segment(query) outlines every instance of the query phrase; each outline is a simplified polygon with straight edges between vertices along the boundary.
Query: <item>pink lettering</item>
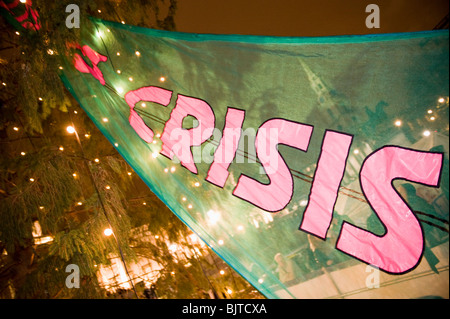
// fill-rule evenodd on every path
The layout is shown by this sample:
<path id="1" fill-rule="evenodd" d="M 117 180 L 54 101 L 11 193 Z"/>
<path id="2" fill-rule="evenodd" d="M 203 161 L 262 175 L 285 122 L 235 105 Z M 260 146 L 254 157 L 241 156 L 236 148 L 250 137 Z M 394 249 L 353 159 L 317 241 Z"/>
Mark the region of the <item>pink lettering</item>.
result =
<path id="1" fill-rule="evenodd" d="M 234 195 L 247 201 L 267 211 L 274 212 L 282 210 L 291 200 L 293 193 L 293 179 L 290 171 L 277 149 L 277 144 L 283 144 L 306 151 L 314 127 L 307 125 L 282 119 L 271 119 L 261 125 L 257 133 L 255 142 L 257 154 L 270 180 L 269 184 L 263 184 L 245 175 L 241 175 L 238 181 L 238 184 L 233 192 Z"/>
<path id="2" fill-rule="evenodd" d="M 393 146 L 386 146 L 379 149 L 367 157 L 361 169 L 360 181 L 363 192 L 374 211 L 386 227 L 386 232 L 382 237 L 344 222 L 336 248 L 367 263 L 374 265 L 390 273 L 404 273 L 414 268 L 419 261 L 423 251 L 423 236 L 420 224 L 412 211 L 407 204 L 399 195 L 392 185 L 393 179 L 403 179 L 432 186 L 438 186 L 443 157 L 442 154 L 417 151 Z"/>

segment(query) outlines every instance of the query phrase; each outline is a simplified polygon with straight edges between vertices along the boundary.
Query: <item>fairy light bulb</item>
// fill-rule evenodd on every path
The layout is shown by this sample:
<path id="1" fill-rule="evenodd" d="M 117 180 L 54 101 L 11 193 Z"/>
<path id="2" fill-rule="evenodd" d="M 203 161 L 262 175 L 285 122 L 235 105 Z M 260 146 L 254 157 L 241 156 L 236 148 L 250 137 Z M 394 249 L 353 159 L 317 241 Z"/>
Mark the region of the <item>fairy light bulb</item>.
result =
<path id="1" fill-rule="evenodd" d="M 62 147 L 61 145 L 59 148 L 60 151 L 63 151 L 64 149 L 63 145 Z"/>
<path id="2" fill-rule="evenodd" d="M 431 132 L 429 130 L 425 130 L 423 133 L 424 136 L 427 137 L 431 135 Z"/>
<path id="3" fill-rule="evenodd" d="M 108 185 L 105 187 L 108 191 L 110 188 L 110 186 Z"/>
<path id="4" fill-rule="evenodd" d="M 438 99 L 439 104 L 440 103 L 444 103 L 445 101 L 446 100 L 442 97 Z"/>
<path id="5" fill-rule="evenodd" d="M 14 132 L 15 131 L 19 131 L 19 128 L 17 127 L 13 127 Z"/>
<path id="6" fill-rule="evenodd" d="M 108 237 L 112 235 L 113 233 L 112 229 L 108 228 L 106 228 L 103 233 L 104 233 L 104 235 Z"/>
<path id="7" fill-rule="evenodd" d="M 224 275 L 225 273 L 225 271 L 223 270 L 221 270 L 219 271 L 220 275 Z"/>
<path id="8" fill-rule="evenodd" d="M 25 152 L 21 152 L 21 155 L 24 156 L 27 154 Z"/>
<path id="9" fill-rule="evenodd" d="M 396 120 L 394 123 L 395 126 L 400 127 L 402 125 L 402 121 L 400 120 Z"/>
<path id="10" fill-rule="evenodd" d="M 135 55 L 139 57 L 141 55 L 139 51 L 135 51 Z"/>
<path id="11" fill-rule="evenodd" d="M 93 160 L 97 163 L 99 163 L 99 159 L 97 158 L 96 158 Z"/>
<path id="12" fill-rule="evenodd" d="M 34 182 L 36 180 L 34 178 L 30 178 L 29 180 L 30 182 Z"/>
<path id="13" fill-rule="evenodd" d="M 75 133 L 75 128 L 72 126 L 67 126 L 66 131 L 67 129 L 67 132 L 71 134 Z"/>

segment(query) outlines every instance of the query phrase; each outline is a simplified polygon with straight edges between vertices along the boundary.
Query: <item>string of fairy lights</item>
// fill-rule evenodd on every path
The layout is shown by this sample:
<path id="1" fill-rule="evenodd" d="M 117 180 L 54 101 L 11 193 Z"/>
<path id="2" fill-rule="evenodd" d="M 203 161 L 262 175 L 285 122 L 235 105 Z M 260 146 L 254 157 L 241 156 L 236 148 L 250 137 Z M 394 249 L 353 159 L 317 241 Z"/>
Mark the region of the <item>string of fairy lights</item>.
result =
<path id="1" fill-rule="evenodd" d="M 440 117 L 440 111 L 448 107 L 449 101 L 449 97 L 439 97 L 435 106 L 427 110 L 423 117 L 430 123 L 435 123 Z M 154 121 L 160 124 L 164 125 L 166 121 L 153 114 L 146 111 L 147 102 L 141 102 L 138 111 L 139 115 L 145 119 Z M 362 193 L 342 186 L 340 190 L 341 193 L 354 199 L 366 202 Z M 291 168 L 289 168 L 294 177 L 312 184 L 313 177 Z M 126 90 L 121 86 L 114 87 L 107 83 L 105 87 L 123 98 L 123 94 Z M 220 218 L 215 211 L 210 210 L 206 213 L 212 223 L 216 222 Z M 185 204 L 186 209 L 191 210 L 194 208 L 186 195 L 181 195 L 181 202 Z M 77 131 L 74 125 L 70 125 L 65 128 L 67 133 L 76 135 L 79 143 L 81 145 Z M 246 151 L 238 149 L 237 152 L 241 152 L 244 157 L 259 162 L 256 156 Z M 127 75 L 120 69 L 114 69 L 119 76 L 126 76 L 129 82 L 135 82 L 135 77 Z M 18 124 L 13 124 L 11 137 L 15 138 L 14 134 L 19 134 L 23 128 Z M 163 167 L 163 172 L 167 174 L 174 174 L 177 170 L 176 166 Z M 98 30 L 96 34 L 99 39 L 103 40 L 106 33 L 111 33 L 110 29 L 106 28 L 105 32 Z M 104 236 L 110 236 L 115 235 L 112 226 L 104 229 Z M 396 119 L 393 123 L 394 127 L 400 128 L 406 123 L 401 119 Z M 426 129 L 422 131 L 422 137 L 430 137 L 433 133 L 433 129 Z M 192 187 L 197 188 L 201 186 L 200 181 L 196 180 L 192 182 Z M 162 83 L 167 82 L 167 76 L 162 75 L 157 79 Z M 9 84 L 5 81 L 1 81 L 1 89 L 7 89 Z M 135 49 L 134 54 L 136 58 L 142 58 L 142 53 Z M 65 149 L 64 145 L 58 145 L 57 150 L 64 153 Z M 159 152 L 153 152 L 151 156 L 154 160 L 159 157 Z M 30 183 L 38 182 L 34 176 L 28 177 Z M 218 147 L 218 142 L 211 139 L 206 141 Z M 46 54 L 53 55 L 57 53 L 54 50 L 48 49 Z M 27 156 L 27 150 L 20 150 L 20 156 Z M 82 135 L 87 139 L 91 138 L 91 133 L 87 132 Z M 158 143 L 157 139 L 161 137 L 160 133 L 157 133 L 153 143 Z M 108 117 L 103 117 L 102 122 L 106 125 L 109 121 Z M 73 172 L 71 177 L 76 178 L 80 177 L 78 172 Z M 98 165 L 100 162 L 100 158 L 96 157 L 92 161 Z M 75 203 L 76 206 L 82 206 L 84 201 L 80 200 Z M 219 239 L 218 244 L 222 246 L 225 243 L 223 239 Z M 238 225 L 238 231 L 243 231 L 244 225 Z M 38 97 L 38 101 L 42 103 L 46 102 L 42 97 Z M 125 172 L 129 177 L 133 174 L 131 170 Z M 114 56 L 121 57 L 121 52 L 117 51 Z M 110 190 L 111 186 L 105 184 L 105 190 Z M 147 203 L 144 198 L 141 204 L 146 207 Z M 224 270 L 219 270 L 220 275 L 226 274 Z M 352 152 L 357 155 L 360 151 L 356 149 Z M 175 246 L 171 246 L 171 251 L 176 251 Z M 119 143 L 114 143 L 115 148 L 119 147 Z M 77 115 L 78 113 L 75 109 L 72 114 Z M 63 66 L 58 66 L 59 70 L 63 70 Z M 43 205 L 38 207 L 40 210 L 44 209 Z M 16 31 L 15 34 L 21 36 L 20 32 Z M 108 55 L 109 60 L 112 64 L 111 56 Z M 124 20 L 120 20 L 122 24 L 126 24 Z M 99 8 L 98 13 L 102 13 Z M 21 0 L 22 3 L 26 2 Z"/>

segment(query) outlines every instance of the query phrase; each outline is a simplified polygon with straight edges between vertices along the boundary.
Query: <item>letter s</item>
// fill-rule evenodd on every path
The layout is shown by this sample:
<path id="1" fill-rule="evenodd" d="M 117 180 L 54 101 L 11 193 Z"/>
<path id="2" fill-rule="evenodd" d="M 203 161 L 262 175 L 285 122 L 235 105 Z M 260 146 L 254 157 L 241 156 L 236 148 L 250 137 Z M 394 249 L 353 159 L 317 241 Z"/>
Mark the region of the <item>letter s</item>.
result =
<path id="1" fill-rule="evenodd" d="M 378 236 L 372 233 L 347 223 L 343 224 L 341 233 L 337 242 L 336 248 L 369 264 L 374 265 L 387 272 L 397 274 L 404 273 L 413 269 L 418 263 L 423 253 L 424 243 L 422 229 L 420 223 L 408 205 L 400 196 L 392 185 L 393 180 L 402 179 L 436 187 L 438 186 L 443 160 L 443 154 L 419 151 L 393 146 L 386 146 L 377 150 L 366 158 L 361 169 L 360 176 L 361 188 L 370 205 L 385 226 L 387 232 L 382 236 Z"/>

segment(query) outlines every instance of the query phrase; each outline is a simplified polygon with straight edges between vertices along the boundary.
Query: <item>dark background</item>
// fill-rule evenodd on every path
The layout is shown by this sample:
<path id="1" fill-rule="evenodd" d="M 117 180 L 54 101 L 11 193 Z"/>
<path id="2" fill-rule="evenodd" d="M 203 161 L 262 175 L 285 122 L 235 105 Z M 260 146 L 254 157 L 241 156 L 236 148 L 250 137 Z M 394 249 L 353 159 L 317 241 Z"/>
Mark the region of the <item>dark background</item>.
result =
<path id="1" fill-rule="evenodd" d="M 280 0 L 276 1 L 258 0 L 180 0 L 178 4 L 178 9 L 175 17 L 176 21 L 177 31 L 186 32 L 222 34 L 244 34 L 278 36 L 320 36 L 406 32 L 431 30 L 437 25 L 448 15 L 449 7 L 449 0 L 307 0 Z M 370 14 L 365 12 L 366 6 L 371 3 L 380 6 L 380 29 L 368 29 L 365 24 L 366 17 Z"/>

